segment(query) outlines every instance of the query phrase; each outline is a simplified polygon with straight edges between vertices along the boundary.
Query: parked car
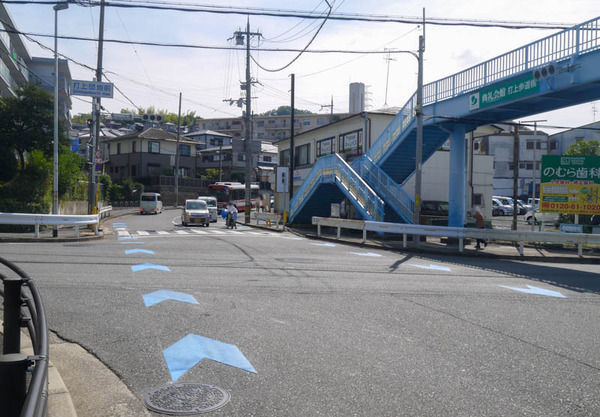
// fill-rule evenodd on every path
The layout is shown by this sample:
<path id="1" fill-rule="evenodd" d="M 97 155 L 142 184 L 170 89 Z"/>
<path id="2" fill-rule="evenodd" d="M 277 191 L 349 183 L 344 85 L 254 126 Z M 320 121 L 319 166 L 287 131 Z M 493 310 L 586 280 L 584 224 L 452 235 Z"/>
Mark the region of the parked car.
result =
<path id="1" fill-rule="evenodd" d="M 519 208 L 519 212 L 518 213 L 519 215 L 523 215 L 527 213 L 528 211 L 532 209 L 532 207 L 531 206 L 526 204 L 521 200 L 517 200 L 517 204 Z"/>
<path id="2" fill-rule="evenodd" d="M 529 224 L 538 224 L 541 222 L 552 224 L 556 226 L 560 225 L 560 215 L 557 213 L 535 212 L 531 210 L 526 213 L 524 217 L 525 221 Z"/>
<path id="3" fill-rule="evenodd" d="M 200 196 L 199 195 L 198 200 L 206 201 L 210 215 L 210 222 L 217 222 L 218 218 L 218 212 L 217 201 L 216 197 L 210 196 Z"/>
<path id="4" fill-rule="evenodd" d="M 513 210 L 514 212 L 514 200 L 512 197 L 500 196 L 493 196 L 493 198 L 499 200 L 503 206 L 510 206 Z M 521 215 L 526 214 L 527 210 L 526 208 L 522 207 L 523 203 L 519 200 L 517 200 L 517 214 Z"/>
<path id="5" fill-rule="evenodd" d="M 445 201 L 429 200 L 424 200 L 421 204 L 421 210 L 419 214 L 429 216 L 448 216 L 449 208 L 449 203 Z"/>
<path id="6" fill-rule="evenodd" d="M 182 208 L 181 221 L 183 226 L 187 226 L 189 224 L 201 224 L 208 227 L 210 223 L 210 215 L 206 201 L 199 200 L 195 200 L 186 200 L 183 209 Z"/>
<path id="7" fill-rule="evenodd" d="M 509 216 L 513 214 L 513 207 L 509 205 L 502 204 L 502 202 L 496 198 L 493 198 L 492 201 L 493 205 L 492 210 L 492 215 L 495 216 Z"/>

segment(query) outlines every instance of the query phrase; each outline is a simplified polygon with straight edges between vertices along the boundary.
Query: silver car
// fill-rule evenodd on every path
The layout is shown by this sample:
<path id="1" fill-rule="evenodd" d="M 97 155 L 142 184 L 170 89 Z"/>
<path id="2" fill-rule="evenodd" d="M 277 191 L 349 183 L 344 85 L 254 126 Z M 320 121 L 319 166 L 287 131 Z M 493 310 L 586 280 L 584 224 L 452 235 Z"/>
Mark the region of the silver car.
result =
<path id="1" fill-rule="evenodd" d="M 208 227 L 210 223 L 210 215 L 206 201 L 198 200 L 186 200 L 185 204 L 182 211 L 181 217 L 181 221 L 183 226 L 188 226 L 188 224 L 201 224 Z"/>

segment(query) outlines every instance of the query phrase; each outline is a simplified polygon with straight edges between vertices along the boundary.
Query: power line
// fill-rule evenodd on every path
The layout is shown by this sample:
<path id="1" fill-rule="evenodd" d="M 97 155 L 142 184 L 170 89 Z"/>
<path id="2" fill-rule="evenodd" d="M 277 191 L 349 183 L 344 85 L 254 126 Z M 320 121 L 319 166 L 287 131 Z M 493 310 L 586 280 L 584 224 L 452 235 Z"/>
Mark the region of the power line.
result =
<path id="1" fill-rule="evenodd" d="M 149 1 L 135 3 L 122 1 L 121 3 L 111 2 L 105 2 L 106 7 L 159 10 L 197 13 L 234 14 L 248 16 L 264 16 L 285 18 L 322 19 L 322 15 L 316 16 L 312 12 L 291 10 L 207 5 L 199 5 L 187 4 L 183 7 L 178 7 L 171 3 Z M 573 26 L 573 24 L 563 23 L 526 22 L 518 21 L 501 21 L 466 19 L 426 18 L 425 23 L 429 25 L 452 26 L 491 27 L 510 29 L 563 29 Z M 379 23 L 423 24 L 423 17 L 349 13 L 335 13 L 329 16 L 329 20 L 370 22 Z M 7 4 L 21 4 L 54 5 L 56 1 L 8 0 L 2 0 Z M 88 5 L 99 5 L 98 2 L 88 1 Z"/>

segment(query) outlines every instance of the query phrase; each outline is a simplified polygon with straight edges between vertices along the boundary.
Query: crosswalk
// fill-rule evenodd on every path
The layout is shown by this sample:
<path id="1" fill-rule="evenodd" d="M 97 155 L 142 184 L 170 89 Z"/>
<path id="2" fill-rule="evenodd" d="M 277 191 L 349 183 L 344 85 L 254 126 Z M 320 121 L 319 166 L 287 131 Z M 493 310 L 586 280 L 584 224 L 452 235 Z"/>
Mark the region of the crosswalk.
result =
<path id="1" fill-rule="evenodd" d="M 115 234 L 119 237 L 137 237 L 142 238 L 146 237 L 171 236 L 191 236 L 195 235 L 212 236 L 218 236 L 227 237 L 231 236 L 246 237 L 279 237 L 279 233 L 265 231 L 243 230 L 220 229 L 214 228 L 204 228 L 200 229 L 194 228 L 186 228 L 171 230 L 145 230 L 133 231 L 122 228 L 115 228 Z"/>

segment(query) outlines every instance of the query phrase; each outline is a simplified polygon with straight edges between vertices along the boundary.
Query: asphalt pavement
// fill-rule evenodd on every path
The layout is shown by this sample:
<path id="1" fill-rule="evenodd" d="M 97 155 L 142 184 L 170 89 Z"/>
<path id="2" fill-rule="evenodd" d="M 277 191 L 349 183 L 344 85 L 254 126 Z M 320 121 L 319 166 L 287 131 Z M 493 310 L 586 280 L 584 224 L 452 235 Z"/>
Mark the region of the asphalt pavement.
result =
<path id="1" fill-rule="evenodd" d="M 103 240 L 89 235 L 74 243 L 66 230 L 58 240 L 46 236 L 35 242 L 0 236 L 3 250 L 36 278 L 45 295 L 53 337 L 51 359 L 62 376 L 80 416 L 126 416 L 148 415 L 141 399 L 152 389 L 175 381 L 164 363 L 167 349 L 188 334 L 234 343 L 252 365 L 255 373 L 205 360 L 183 374 L 177 382 L 203 381 L 224 387 L 231 392 L 231 401 L 214 415 L 300 416 L 327 415 L 595 415 L 599 410 L 597 390 L 585 382 L 596 379 L 600 363 L 596 350 L 598 331 L 594 313 L 600 288 L 594 267 L 581 262 L 597 262 L 597 253 L 589 248 L 580 260 L 575 249 L 563 250 L 553 247 L 526 247 L 522 258 L 514 247 L 495 242 L 479 252 L 471 245 L 459 256 L 456 244 L 431 239 L 417 247 L 401 248 L 401 240 L 371 236 L 365 246 L 352 233 L 315 239 L 313 229 L 299 229 L 282 233 L 245 226 L 231 232 L 221 226 L 182 228 L 177 221 L 178 212 L 168 210 L 164 215 L 124 217 L 105 222 Z M 170 301 L 150 306 L 140 305 L 140 295 L 167 288 L 195 296 L 198 306 Z M 542 291 L 560 292 L 565 298 L 526 294 L 510 288 L 528 289 L 525 283 Z M 135 271 L 142 259 L 169 267 L 170 271 Z M 122 255 L 134 248 L 156 253 Z M 36 245 L 40 240 L 54 244 Z"/>

